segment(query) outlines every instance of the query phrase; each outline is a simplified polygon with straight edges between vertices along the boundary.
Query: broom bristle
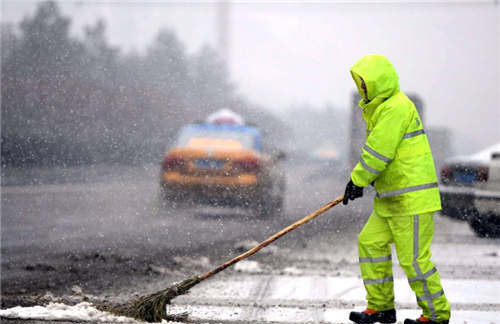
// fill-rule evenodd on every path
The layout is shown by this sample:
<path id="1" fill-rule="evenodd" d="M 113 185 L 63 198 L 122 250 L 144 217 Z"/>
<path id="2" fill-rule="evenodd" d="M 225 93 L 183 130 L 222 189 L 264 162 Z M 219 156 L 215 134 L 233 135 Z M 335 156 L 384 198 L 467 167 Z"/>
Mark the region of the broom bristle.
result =
<path id="1" fill-rule="evenodd" d="M 185 319 L 187 317 L 187 313 L 176 315 L 167 314 L 166 307 L 173 298 L 187 293 L 189 289 L 200 282 L 202 280 L 197 276 L 185 280 L 171 287 L 155 293 L 141 297 L 121 305 L 104 305 L 98 306 L 98 309 L 115 314 L 116 315 L 130 317 L 141 321 L 152 322 L 159 322 L 163 319 L 176 321 Z"/>

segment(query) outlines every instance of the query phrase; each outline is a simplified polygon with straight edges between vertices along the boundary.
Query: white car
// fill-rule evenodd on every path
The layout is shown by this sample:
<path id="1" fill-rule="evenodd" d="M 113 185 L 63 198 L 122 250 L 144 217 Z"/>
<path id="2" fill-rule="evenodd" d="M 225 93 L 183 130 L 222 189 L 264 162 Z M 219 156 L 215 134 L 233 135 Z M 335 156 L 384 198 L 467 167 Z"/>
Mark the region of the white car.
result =
<path id="1" fill-rule="evenodd" d="M 474 196 L 474 204 L 478 212 L 476 215 L 469 220 L 472 229 L 481 237 L 500 237 L 500 149 L 492 153 L 490 163 L 488 177 L 488 181 L 480 185 L 475 191 Z"/>
<path id="2" fill-rule="evenodd" d="M 442 209 L 441 213 L 450 217 L 461 220 L 470 220 L 477 216 L 478 212 L 474 205 L 475 191 L 476 188 L 483 185 L 488 182 L 488 173 L 491 154 L 500 150 L 500 142 L 471 155 L 450 157 L 445 162 L 441 167 L 440 174 L 440 189 L 442 205 Z"/>

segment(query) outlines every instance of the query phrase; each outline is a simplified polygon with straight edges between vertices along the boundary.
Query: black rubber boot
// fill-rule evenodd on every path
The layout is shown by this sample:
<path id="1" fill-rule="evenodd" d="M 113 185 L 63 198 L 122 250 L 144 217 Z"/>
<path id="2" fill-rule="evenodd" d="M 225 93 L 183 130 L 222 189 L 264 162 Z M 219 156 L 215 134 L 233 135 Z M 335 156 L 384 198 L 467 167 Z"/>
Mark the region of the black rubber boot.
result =
<path id="1" fill-rule="evenodd" d="M 405 319 L 404 324 L 449 324 L 449 320 L 440 321 L 440 322 L 433 321 L 422 316 L 421 317 L 415 320 L 411 319 Z"/>
<path id="2" fill-rule="evenodd" d="M 396 323 L 396 313 L 394 309 L 391 310 L 379 311 L 374 312 L 368 309 L 362 312 L 351 312 L 349 318 L 352 321 L 358 324 L 370 324 L 378 322 L 381 323 Z"/>

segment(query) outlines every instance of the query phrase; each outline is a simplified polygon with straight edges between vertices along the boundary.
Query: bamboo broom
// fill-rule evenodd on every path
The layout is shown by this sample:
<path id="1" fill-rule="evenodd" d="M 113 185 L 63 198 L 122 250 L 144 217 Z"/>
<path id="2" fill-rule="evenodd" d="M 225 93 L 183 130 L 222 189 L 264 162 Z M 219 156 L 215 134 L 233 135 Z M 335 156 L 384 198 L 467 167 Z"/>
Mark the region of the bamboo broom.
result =
<path id="1" fill-rule="evenodd" d="M 121 305 L 103 305 L 97 306 L 98 309 L 112 313 L 117 315 L 130 317 L 141 321 L 154 322 L 161 322 L 162 319 L 171 320 L 182 320 L 188 317 L 186 313 L 178 315 L 169 315 L 166 310 L 166 306 L 173 298 L 187 293 L 189 289 L 196 285 L 202 281 L 211 277 L 230 266 L 250 256 L 289 232 L 306 223 L 318 216 L 339 203 L 343 200 L 343 194 L 331 202 L 325 205 L 307 216 L 283 229 L 248 251 L 230 260 L 201 276 L 195 276 L 187 279 L 170 287 L 152 294 L 140 297 Z"/>

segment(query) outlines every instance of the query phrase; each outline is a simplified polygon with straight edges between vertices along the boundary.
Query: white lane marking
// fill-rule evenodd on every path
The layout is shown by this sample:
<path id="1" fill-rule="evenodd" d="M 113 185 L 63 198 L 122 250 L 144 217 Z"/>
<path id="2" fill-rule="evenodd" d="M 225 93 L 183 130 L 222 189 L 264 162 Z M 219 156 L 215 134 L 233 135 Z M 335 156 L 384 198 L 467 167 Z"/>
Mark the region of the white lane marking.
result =
<path id="1" fill-rule="evenodd" d="M 255 322 L 296 323 L 308 323 L 312 322 L 331 323 L 351 323 L 348 319 L 351 309 L 334 309 L 330 308 L 308 309 L 293 307 L 270 307 L 257 314 L 252 314 L 251 310 L 245 309 L 250 307 L 199 306 L 183 306 L 177 305 L 170 308 L 173 313 L 186 311 L 190 312 L 189 319 L 197 321 L 228 321 Z M 499 312 L 489 311 L 456 310 L 452 312 L 452 323 L 459 324 L 469 323 L 480 324 L 499 324 Z M 420 316 L 422 310 L 414 309 L 403 309 L 398 311 L 397 315 L 400 323 L 406 318 L 416 319 Z M 321 320 L 317 320 L 318 316 L 318 312 L 321 313 Z M 253 316 L 243 317 L 242 314 L 255 315 Z M 360 308 L 355 311 L 363 311 Z"/>
<path id="2" fill-rule="evenodd" d="M 274 277 L 270 276 L 262 277 L 263 280 L 259 281 L 258 284 L 253 287 L 251 292 L 251 296 L 254 297 L 254 303 L 255 307 L 249 308 L 244 312 L 240 314 L 240 318 L 256 318 L 262 313 L 262 309 L 258 306 L 260 301 L 266 299 L 268 293 L 272 284 Z"/>
<path id="3" fill-rule="evenodd" d="M 282 276 L 273 278 L 273 289 L 268 291 L 265 296 L 254 296 L 254 287 L 258 287 L 260 283 L 271 276 L 253 276 L 239 277 L 238 280 L 211 281 L 201 287 L 196 287 L 184 298 L 191 299 L 202 298 L 223 299 L 227 298 L 233 300 L 259 297 L 262 302 L 276 300 L 322 301 L 335 299 L 348 302 L 364 300 L 366 293 L 362 284 L 362 280 L 358 278 L 310 276 Z M 500 280 L 474 280 L 442 279 L 442 283 L 446 296 L 452 304 L 500 304 Z M 396 301 L 400 303 L 415 303 L 415 297 L 406 279 L 395 279 L 395 289 Z M 317 289 L 320 285 L 323 289 Z"/>

